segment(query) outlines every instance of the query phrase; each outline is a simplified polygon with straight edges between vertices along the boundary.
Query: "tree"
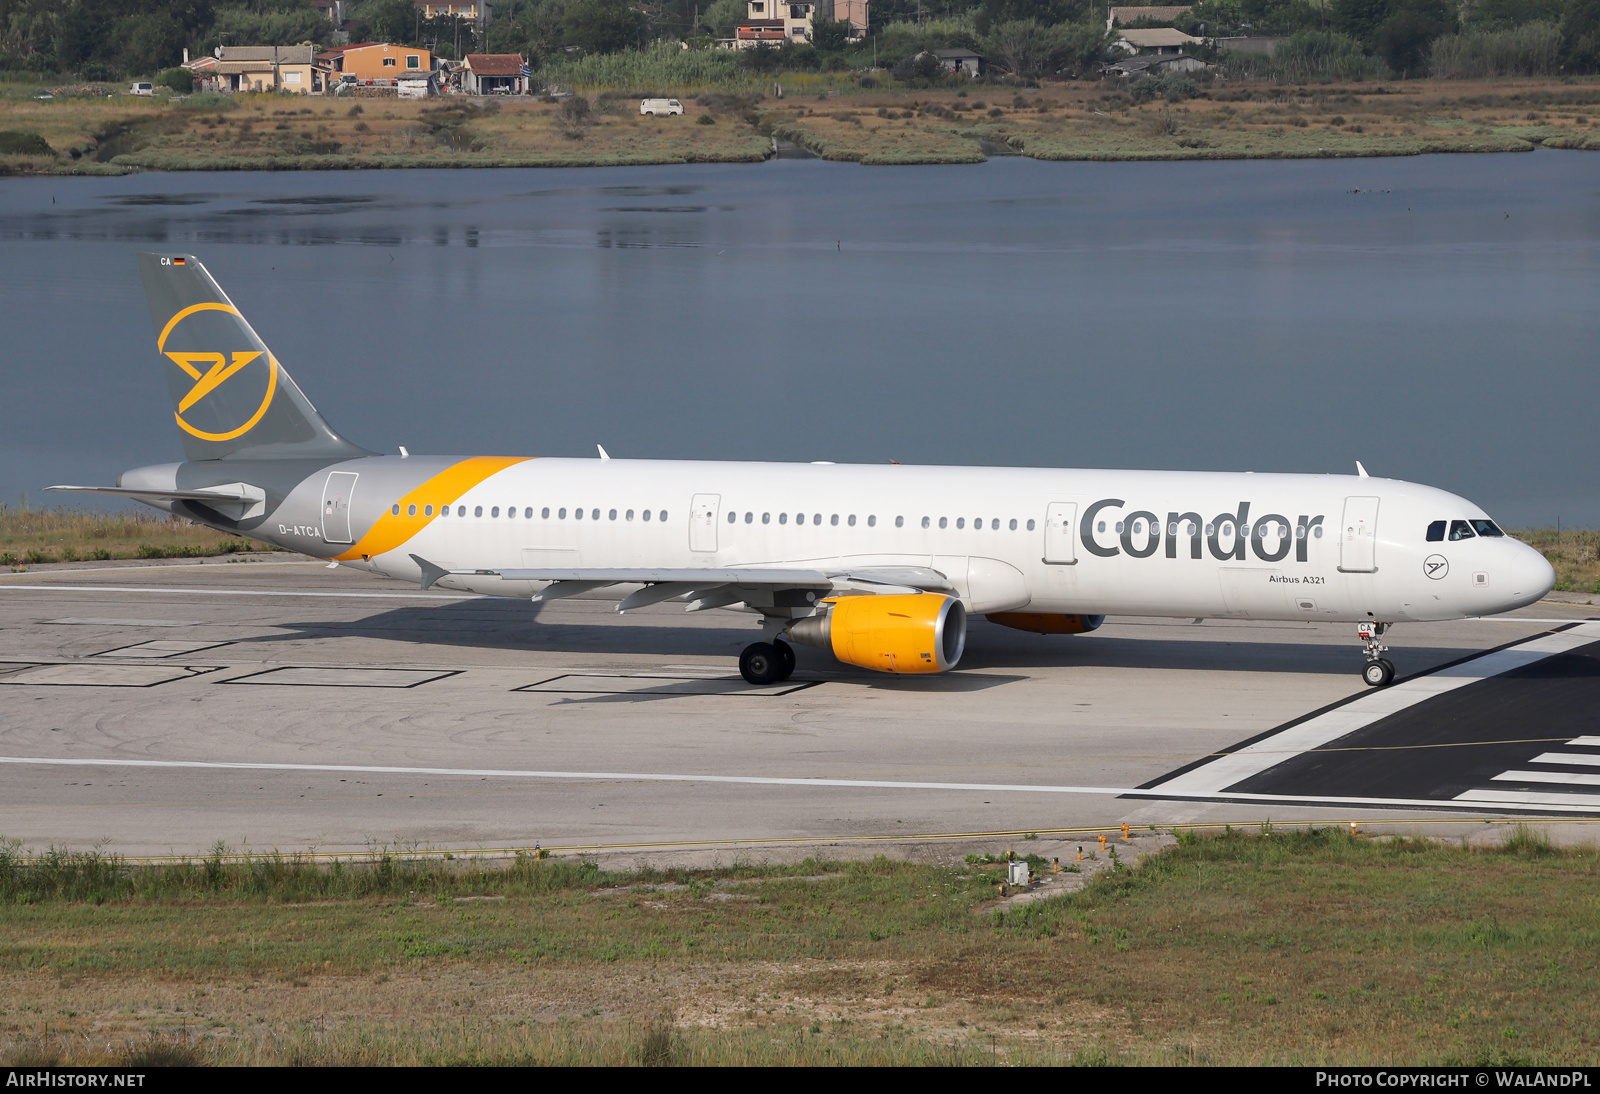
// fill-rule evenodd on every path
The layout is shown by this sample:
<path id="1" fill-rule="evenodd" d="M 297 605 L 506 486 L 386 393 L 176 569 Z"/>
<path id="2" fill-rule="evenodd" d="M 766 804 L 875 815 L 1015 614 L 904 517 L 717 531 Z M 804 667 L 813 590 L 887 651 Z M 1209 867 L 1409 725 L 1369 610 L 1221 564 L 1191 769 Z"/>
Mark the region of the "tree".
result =
<path id="1" fill-rule="evenodd" d="M 991 61 L 1019 77 L 1035 77 L 1057 71 L 1067 63 L 1066 40 L 1061 28 L 1045 25 L 1031 19 L 1011 21 L 995 25 L 984 40 L 984 48 Z"/>
<path id="2" fill-rule="evenodd" d="M 1600 0 L 1567 0 L 1567 6 L 1561 24 L 1563 59 L 1564 65 L 1570 70 L 1591 72 L 1600 71 Z"/>
<path id="3" fill-rule="evenodd" d="M 609 53 L 638 44 L 645 31 L 645 17 L 625 0 L 573 0 L 566 9 L 563 25 L 566 39 L 589 53 Z"/>
<path id="4" fill-rule="evenodd" d="M 811 43 L 818 51 L 841 51 L 849 45 L 849 26 L 847 22 L 834 20 L 820 15 L 815 15 L 812 22 L 811 35 Z"/>
<path id="5" fill-rule="evenodd" d="M 1009 23 L 1034 22 L 1044 26 L 1050 26 L 1080 19 L 1090 10 L 1090 0 L 983 0 L 974 13 L 974 24 L 980 35 L 988 35 L 998 26 Z"/>

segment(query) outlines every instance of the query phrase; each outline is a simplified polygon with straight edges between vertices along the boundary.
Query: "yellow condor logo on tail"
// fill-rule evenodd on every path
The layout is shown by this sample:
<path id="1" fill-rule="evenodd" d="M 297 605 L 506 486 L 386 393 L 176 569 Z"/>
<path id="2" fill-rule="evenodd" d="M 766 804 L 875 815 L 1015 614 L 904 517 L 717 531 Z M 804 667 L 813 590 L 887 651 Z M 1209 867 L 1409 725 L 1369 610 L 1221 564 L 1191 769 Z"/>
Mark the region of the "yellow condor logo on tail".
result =
<path id="1" fill-rule="evenodd" d="M 279 365 L 269 352 L 264 355 L 261 351 L 232 351 L 231 360 L 222 352 L 168 352 L 164 347 L 172 332 L 183 319 L 201 311 L 220 311 L 244 319 L 234 306 L 221 303 L 200 303 L 182 309 L 169 320 L 158 339 L 158 349 L 196 382 L 180 401 L 175 417 L 178 425 L 189 434 L 207 441 L 220 442 L 238 438 L 253 428 L 265 414 L 275 394 Z M 200 430 L 184 420 L 183 414 L 238 372 L 265 355 L 269 371 L 265 393 L 259 406 L 248 420 L 230 432 L 216 433 Z"/>

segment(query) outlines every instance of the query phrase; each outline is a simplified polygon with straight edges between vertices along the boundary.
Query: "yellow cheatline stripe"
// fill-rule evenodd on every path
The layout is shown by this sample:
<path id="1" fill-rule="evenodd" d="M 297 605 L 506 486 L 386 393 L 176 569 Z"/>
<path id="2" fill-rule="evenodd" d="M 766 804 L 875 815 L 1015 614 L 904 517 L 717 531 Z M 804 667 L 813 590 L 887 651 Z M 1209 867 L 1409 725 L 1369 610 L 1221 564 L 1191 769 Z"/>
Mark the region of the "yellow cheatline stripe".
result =
<path id="1" fill-rule="evenodd" d="M 436 515 L 439 506 L 451 504 L 492 475 L 513 465 L 528 461 L 532 457 L 473 457 L 455 464 L 426 481 L 398 500 L 400 513 L 386 511 L 359 542 L 335 558 L 339 560 L 350 560 L 381 555 L 397 549 L 422 531 L 436 517 L 424 515 L 425 505 L 434 505 Z M 417 516 L 408 515 L 407 508 L 413 504 L 417 506 Z"/>

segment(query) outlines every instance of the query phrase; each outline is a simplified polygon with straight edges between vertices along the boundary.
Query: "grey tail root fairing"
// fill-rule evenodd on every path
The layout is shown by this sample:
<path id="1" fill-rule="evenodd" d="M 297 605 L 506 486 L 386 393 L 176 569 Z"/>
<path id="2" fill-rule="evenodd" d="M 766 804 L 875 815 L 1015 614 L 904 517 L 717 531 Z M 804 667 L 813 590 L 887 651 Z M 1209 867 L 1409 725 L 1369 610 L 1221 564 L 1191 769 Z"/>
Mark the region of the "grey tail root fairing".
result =
<path id="1" fill-rule="evenodd" d="M 140 253 L 140 269 L 186 459 L 192 461 L 290 459 L 335 461 L 372 455 L 341 437 L 325 421 L 200 262 L 191 255 Z"/>

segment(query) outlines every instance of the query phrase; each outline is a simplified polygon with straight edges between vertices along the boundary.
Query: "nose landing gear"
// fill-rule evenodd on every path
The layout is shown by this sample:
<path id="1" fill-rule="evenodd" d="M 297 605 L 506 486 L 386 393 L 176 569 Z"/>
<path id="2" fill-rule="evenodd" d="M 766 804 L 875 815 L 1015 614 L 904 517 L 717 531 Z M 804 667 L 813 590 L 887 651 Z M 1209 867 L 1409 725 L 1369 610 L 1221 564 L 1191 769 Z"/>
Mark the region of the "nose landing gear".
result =
<path id="1" fill-rule="evenodd" d="M 1369 686 L 1378 687 L 1387 686 L 1393 681 L 1396 671 L 1392 662 L 1381 655 L 1390 648 L 1380 641 L 1390 624 L 1379 622 L 1363 622 L 1358 624 L 1358 636 L 1365 641 L 1364 653 L 1366 660 L 1362 673 L 1364 682 Z"/>

